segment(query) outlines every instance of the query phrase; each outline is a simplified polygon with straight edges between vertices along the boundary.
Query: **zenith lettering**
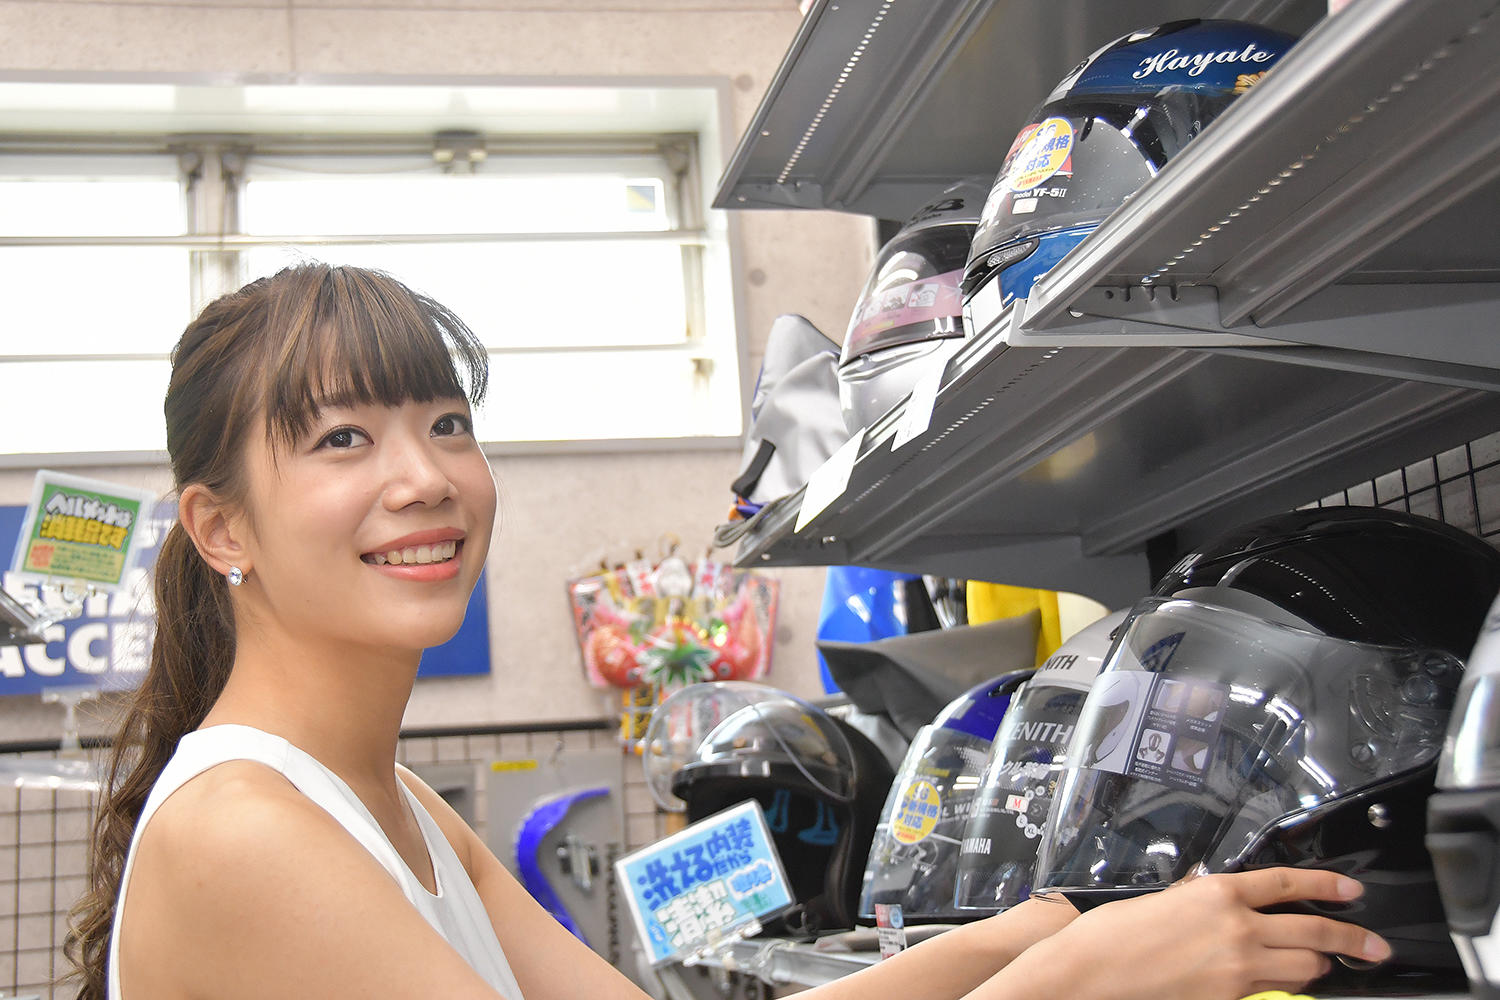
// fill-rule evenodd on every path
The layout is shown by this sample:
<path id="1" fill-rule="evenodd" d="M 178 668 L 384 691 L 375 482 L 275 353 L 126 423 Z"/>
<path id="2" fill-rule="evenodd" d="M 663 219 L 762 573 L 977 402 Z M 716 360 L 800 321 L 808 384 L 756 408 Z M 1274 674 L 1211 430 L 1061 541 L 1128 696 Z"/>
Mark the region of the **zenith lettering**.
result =
<path id="1" fill-rule="evenodd" d="M 1141 61 L 1140 68 L 1131 75 L 1136 79 L 1143 79 L 1153 74 L 1186 69 L 1191 77 L 1200 76 L 1210 65 L 1232 63 L 1265 63 L 1275 58 L 1275 54 L 1257 47 L 1254 43 L 1250 43 L 1242 50 L 1223 50 L 1215 52 L 1203 52 L 1185 55 L 1175 48 L 1159 53 Z"/>
<path id="2" fill-rule="evenodd" d="M 1053 722 L 1030 722 L 1019 725 L 1012 739 L 1022 740 L 1034 743 L 1046 742 L 1060 744 L 1065 743 L 1072 734 L 1074 726 L 1061 724 Z"/>

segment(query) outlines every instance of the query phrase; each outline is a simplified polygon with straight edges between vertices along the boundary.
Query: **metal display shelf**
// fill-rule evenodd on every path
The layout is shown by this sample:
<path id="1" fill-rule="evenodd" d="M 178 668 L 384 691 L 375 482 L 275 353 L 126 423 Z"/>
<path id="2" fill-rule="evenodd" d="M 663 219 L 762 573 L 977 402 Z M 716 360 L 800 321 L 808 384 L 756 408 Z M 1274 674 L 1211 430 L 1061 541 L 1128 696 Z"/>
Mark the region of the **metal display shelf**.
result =
<path id="1" fill-rule="evenodd" d="M 879 952 L 824 951 L 810 943 L 771 938 L 756 938 L 737 941 L 717 954 L 706 959 L 704 963 L 751 975 L 771 985 L 793 985 L 812 987 L 836 980 L 879 962 Z"/>
<path id="2" fill-rule="evenodd" d="M 1149 588 L 1147 542 L 1173 532 L 1177 550 L 1242 519 L 1296 506 L 1500 428 L 1500 309 L 1500 132 L 1500 0 L 1363 0 L 1326 19 L 1322 1 L 1083 3 L 1069 25 L 1056 24 L 1026 2 L 825 0 L 814 7 L 721 185 L 720 205 L 838 208 L 895 216 L 945 181 L 996 171 L 1025 112 L 1080 56 L 1127 29 L 1188 14 L 1240 17 L 1309 31 L 1264 81 L 1234 105 L 1015 305 L 1003 305 L 992 283 L 965 307 L 969 341 L 945 371 L 928 430 L 900 450 L 890 447 L 906 403 L 867 430 L 846 490 L 798 532 L 799 493 L 755 523 L 736 556 L 737 565 L 859 565 L 1077 591 L 1118 606 Z M 871 38 L 842 21 L 885 17 Z M 1000 79 L 1024 80 L 1019 94 L 997 91 Z M 812 86 L 831 73 L 840 90 Z"/>
<path id="3" fill-rule="evenodd" d="M 1363 0 L 1310 31 L 1267 78 L 1034 287 L 1023 314 L 1012 325 L 1009 343 L 1042 346 L 1134 342 L 1213 343 L 1223 333 L 1354 352 L 1351 364 L 1403 377 L 1500 386 L 1500 342 L 1492 336 L 1500 298 L 1500 227 L 1494 224 L 1500 185 L 1500 4 L 1492 0 Z M 1327 352 L 1275 352 L 1283 360 L 1327 364 Z M 1162 287 L 1166 294 L 1142 295 L 1142 286 Z"/>
<path id="4" fill-rule="evenodd" d="M 854 564 L 1087 593 L 1111 607 L 1129 603 L 1150 588 L 1145 543 L 1173 529 L 1184 543 L 1216 533 L 1224 524 L 1297 505 L 1353 482 L 1480 436 L 1500 425 L 1500 393 L 1263 360 L 1256 351 L 1237 354 L 1165 348 L 1018 348 L 1003 343 L 1003 321 L 970 343 L 951 361 L 926 433 L 899 449 L 892 448 L 904 403 L 868 430 L 845 491 L 798 533 L 800 495 L 757 523 L 735 558 L 739 566 Z"/>
<path id="5" fill-rule="evenodd" d="M 1069 4 L 1064 15 L 1052 0 L 820 0 L 809 13 L 727 167 L 714 203 L 719 208 L 833 209 L 903 220 L 938 190 L 965 176 L 992 180 L 1029 110 L 1082 58 L 1103 43 L 1145 25 L 1184 17 L 1211 16 L 1252 19 L 1298 33 L 1314 23 L 1325 8 L 1324 0 L 1098 0 Z"/>

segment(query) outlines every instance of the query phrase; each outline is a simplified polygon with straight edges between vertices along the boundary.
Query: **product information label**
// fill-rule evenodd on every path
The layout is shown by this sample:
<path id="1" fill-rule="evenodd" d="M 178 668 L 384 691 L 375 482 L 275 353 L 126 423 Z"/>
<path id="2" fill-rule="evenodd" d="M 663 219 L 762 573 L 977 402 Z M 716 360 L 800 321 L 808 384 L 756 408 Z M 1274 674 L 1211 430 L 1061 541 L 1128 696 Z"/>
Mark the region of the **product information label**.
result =
<path id="1" fill-rule="evenodd" d="M 1054 117 L 1046 119 L 1035 127 L 1015 156 L 1007 175 L 1007 187 L 1014 192 L 1032 191 L 1053 176 L 1060 173 L 1071 175 L 1071 154 L 1074 142 L 1074 134 L 1070 123 L 1064 118 Z"/>
<path id="2" fill-rule="evenodd" d="M 627 901 L 641 941 L 652 965 L 689 958 L 727 941 L 759 931 L 761 918 L 776 914 L 792 904 L 794 898 L 758 801 L 748 800 L 616 861 L 616 878 Z"/>
<path id="3" fill-rule="evenodd" d="M 907 946 L 902 909 L 899 904 L 874 904 L 876 917 L 878 945 L 882 959 L 887 959 L 903 951 Z"/>
<path id="4" fill-rule="evenodd" d="M 1086 701 L 1080 721 L 1081 764 L 1090 768 L 1133 776 L 1188 790 L 1201 789 L 1217 740 L 1228 692 L 1223 684 L 1162 674 L 1184 636 L 1180 633 L 1162 639 L 1138 656 L 1122 648 L 1117 662 L 1126 667 L 1103 674 Z"/>
<path id="5" fill-rule="evenodd" d="M 864 440 L 864 429 L 855 434 L 812 474 L 805 488 L 794 530 L 799 533 L 815 518 L 837 500 L 846 490 Z"/>
<path id="6" fill-rule="evenodd" d="M 145 491 L 42 469 L 37 475 L 20 545 L 12 564 L 12 571 L 34 579 L 89 584 L 100 590 L 121 589 L 135 559 L 139 526 L 152 505 L 152 496 Z"/>
<path id="7" fill-rule="evenodd" d="M 915 844 L 927 838 L 936 828 L 942 812 L 942 799 L 938 790 L 931 782 L 924 780 L 911 781 L 900 793 L 895 814 L 891 823 L 891 834 L 901 844 Z"/>

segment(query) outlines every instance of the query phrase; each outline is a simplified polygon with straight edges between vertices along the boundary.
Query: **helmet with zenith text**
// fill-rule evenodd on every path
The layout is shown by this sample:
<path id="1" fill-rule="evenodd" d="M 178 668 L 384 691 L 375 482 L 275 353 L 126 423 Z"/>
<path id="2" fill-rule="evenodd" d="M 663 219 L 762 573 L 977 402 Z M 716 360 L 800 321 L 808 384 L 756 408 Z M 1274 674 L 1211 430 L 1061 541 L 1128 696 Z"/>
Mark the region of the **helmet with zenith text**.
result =
<path id="1" fill-rule="evenodd" d="M 955 906 L 972 917 L 1004 910 L 1025 900 L 1030 893 L 1039 838 L 1067 757 L 1067 750 L 1083 701 L 1109 650 L 1112 635 L 1125 618 L 1125 610 L 1112 613 L 1079 631 L 1059 648 L 1014 695 L 1014 705 L 997 734 L 985 762 L 961 838 L 954 892 Z"/>

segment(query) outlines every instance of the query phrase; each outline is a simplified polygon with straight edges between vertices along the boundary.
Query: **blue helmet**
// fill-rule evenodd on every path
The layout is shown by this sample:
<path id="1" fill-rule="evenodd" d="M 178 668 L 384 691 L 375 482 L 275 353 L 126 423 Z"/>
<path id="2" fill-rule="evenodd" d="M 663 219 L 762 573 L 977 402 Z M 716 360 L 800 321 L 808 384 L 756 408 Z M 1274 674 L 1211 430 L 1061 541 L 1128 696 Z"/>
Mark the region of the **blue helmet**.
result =
<path id="1" fill-rule="evenodd" d="M 1012 692 L 1035 671 L 1027 669 L 1007 673 L 974 687 L 949 704 L 930 723 L 919 730 L 890 789 L 868 855 L 859 907 L 860 919 L 873 920 L 875 904 L 899 904 L 905 923 L 954 922 L 977 917 L 955 909 L 953 892 L 960 842 L 980 775 L 993 740 L 1010 705 Z"/>
<path id="2" fill-rule="evenodd" d="M 1223 112 L 1233 99 L 1253 85 L 1296 42 L 1294 36 L 1246 22 L 1193 19 L 1173 22 L 1127 35 L 1101 48 L 1071 72 L 1033 114 L 1017 136 L 986 201 L 965 270 L 962 291 L 965 301 L 998 276 L 1002 303 L 1028 296 L 1031 286 Z"/>

